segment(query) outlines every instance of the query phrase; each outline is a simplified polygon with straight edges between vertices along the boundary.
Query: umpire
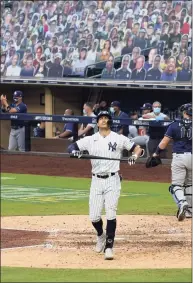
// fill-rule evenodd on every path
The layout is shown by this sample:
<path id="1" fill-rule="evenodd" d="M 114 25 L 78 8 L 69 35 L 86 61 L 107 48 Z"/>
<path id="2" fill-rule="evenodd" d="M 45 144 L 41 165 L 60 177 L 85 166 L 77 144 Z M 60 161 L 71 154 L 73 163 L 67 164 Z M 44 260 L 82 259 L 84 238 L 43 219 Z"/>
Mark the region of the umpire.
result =
<path id="1" fill-rule="evenodd" d="M 8 149 L 10 150 L 14 150 L 18 149 L 20 151 L 25 151 L 25 126 L 24 121 L 17 121 L 11 120 L 11 130 L 9 138 L 9 144 Z M 13 94 L 13 103 L 9 105 L 7 101 L 7 99 L 5 95 L 1 95 L 1 101 L 2 107 L 1 109 L 3 113 L 13 113 L 11 114 L 20 113 L 25 113 L 27 112 L 27 108 L 26 104 L 23 103 L 22 98 L 23 100 L 23 95 L 22 91 L 15 91 Z"/>

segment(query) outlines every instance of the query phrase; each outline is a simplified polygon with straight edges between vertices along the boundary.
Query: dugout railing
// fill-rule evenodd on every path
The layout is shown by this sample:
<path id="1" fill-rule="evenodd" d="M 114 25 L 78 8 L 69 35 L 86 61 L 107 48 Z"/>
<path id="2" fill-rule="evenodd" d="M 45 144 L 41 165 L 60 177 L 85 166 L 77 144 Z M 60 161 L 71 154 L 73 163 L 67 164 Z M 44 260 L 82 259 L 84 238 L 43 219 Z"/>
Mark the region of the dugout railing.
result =
<path id="1" fill-rule="evenodd" d="M 42 122 L 51 122 L 66 123 L 71 122 L 81 124 L 81 123 L 86 124 L 93 123 L 91 124 L 96 124 L 96 117 L 74 116 L 53 115 L 35 114 L 31 114 L 11 113 L 13 114 L 7 113 L 0 113 L 0 120 L 25 121 L 25 151 L 27 152 L 31 151 L 31 129 L 32 123 L 37 122 L 37 123 Z M 159 127 L 163 127 L 167 128 L 173 121 L 172 120 L 168 121 L 158 121 L 138 120 L 126 119 L 122 119 L 116 118 L 118 119 L 113 119 L 113 124 L 118 125 L 133 125 L 137 127 L 142 126 Z M 54 139 L 53 142 L 54 144 Z"/>

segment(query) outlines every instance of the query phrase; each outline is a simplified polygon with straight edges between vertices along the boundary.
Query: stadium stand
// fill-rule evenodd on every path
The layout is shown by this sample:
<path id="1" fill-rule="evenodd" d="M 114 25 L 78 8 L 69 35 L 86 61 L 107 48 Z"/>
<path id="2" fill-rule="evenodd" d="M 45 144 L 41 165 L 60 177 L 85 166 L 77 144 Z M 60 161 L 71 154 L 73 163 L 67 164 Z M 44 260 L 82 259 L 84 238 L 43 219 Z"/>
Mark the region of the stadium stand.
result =
<path id="1" fill-rule="evenodd" d="M 83 1 L 4 1 L 5 7 L 2 11 L 1 26 L 1 76 L 44 77 L 53 77 L 57 78 L 70 77 L 101 77 L 102 69 L 108 69 L 108 62 L 110 55 L 114 57 L 114 67 L 116 71 L 123 74 L 118 79 L 152 80 L 175 81 L 183 81 L 190 82 L 192 78 L 191 46 L 192 34 L 192 22 L 191 18 L 192 8 L 192 1 L 93 1 Z M 125 54 L 129 54 L 127 68 L 123 68 L 124 62 L 123 58 Z M 124 71 L 129 71 L 132 75 L 125 78 Z M 140 55 L 141 60 L 137 59 Z"/>

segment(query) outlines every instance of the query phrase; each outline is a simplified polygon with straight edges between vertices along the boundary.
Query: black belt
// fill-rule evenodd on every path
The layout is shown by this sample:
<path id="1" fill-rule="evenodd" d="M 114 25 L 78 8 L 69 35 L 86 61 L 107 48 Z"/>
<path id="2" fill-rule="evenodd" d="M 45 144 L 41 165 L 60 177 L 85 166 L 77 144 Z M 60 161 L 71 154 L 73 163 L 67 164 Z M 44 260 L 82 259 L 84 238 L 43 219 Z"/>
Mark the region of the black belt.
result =
<path id="1" fill-rule="evenodd" d="M 111 173 L 108 175 L 102 175 L 92 174 L 92 175 L 97 177 L 98 178 L 106 179 L 110 177 L 111 176 L 113 176 L 117 173 Z"/>
<path id="2" fill-rule="evenodd" d="M 23 126 L 11 126 L 11 129 L 16 129 L 14 130 L 19 129 L 25 127 Z"/>

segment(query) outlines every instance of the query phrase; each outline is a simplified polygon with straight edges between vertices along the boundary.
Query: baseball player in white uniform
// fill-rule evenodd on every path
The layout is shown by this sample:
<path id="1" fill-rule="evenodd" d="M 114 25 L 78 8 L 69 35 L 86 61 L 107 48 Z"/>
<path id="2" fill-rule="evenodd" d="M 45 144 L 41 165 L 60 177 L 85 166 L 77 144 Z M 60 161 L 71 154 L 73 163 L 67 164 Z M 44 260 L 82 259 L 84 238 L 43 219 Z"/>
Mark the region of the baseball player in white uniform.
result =
<path id="1" fill-rule="evenodd" d="M 92 177 L 89 200 L 89 216 L 93 226 L 97 232 L 96 252 L 101 253 L 103 250 L 105 254 L 105 259 L 109 260 L 113 258 L 113 249 L 116 227 L 116 213 L 118 202 L 120 196 L 121 184 L 120 177 L 118 173 L 120 169 L 120 161 L 102 160 L 95 160 L 91 160 L 92 168 Z M 104 111 L 98 114 L 97 119 L 98 132 L 91 136 L 86 137 L 69 146 L 68 152 L 72 153 L 80 158 L 83 151 L 87 150 L 90 155 L 120 159 L 124 148 L 133 153 L 128 159 L 129 165 L 134 165 L 137 158 L 143 155 L 143 149 L 142 149 L 128 138 L 122 135 L 120 135 L 110 130 L 110 127 L 112 122 L 112 118 L 108 112 Z M 103 206 L 105 207 L 107 222 L 106 235 L 103 230 L 103 222 L 101 217 Z"/>

